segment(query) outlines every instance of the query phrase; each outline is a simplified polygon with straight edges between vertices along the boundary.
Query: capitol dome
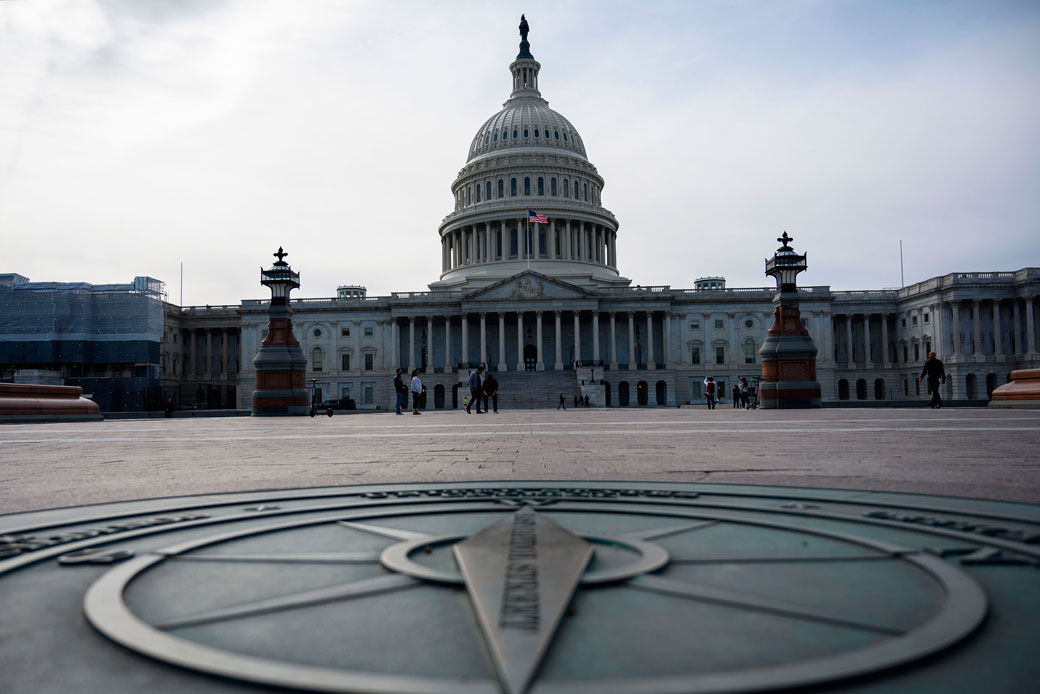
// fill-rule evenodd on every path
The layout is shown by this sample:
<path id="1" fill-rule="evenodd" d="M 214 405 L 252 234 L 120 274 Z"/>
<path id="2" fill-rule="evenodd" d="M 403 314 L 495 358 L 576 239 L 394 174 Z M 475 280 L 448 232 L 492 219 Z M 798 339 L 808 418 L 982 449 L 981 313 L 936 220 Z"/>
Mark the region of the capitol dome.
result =
<path id="1" fill-rule="evenodd" d="M 540 64 L 532 56 L 525 31 L 519 54 L 509 67 L 513 88 L 502 109 L 483 122 L 470 144 L 466 162 L 452 186 L 456 209 L 441 222 L 442 270 L 440 280 L 430 285 L 432 290 L 463 290 L 485 286 L 530 270 L 582 286 L 626 286 L 631 282 L 618 274 L 616 256 L 617 219 L 600 203 L 604 181 L 587 157 L 584 142 L 572 123 L 550 107 L 539 91 Z"/>

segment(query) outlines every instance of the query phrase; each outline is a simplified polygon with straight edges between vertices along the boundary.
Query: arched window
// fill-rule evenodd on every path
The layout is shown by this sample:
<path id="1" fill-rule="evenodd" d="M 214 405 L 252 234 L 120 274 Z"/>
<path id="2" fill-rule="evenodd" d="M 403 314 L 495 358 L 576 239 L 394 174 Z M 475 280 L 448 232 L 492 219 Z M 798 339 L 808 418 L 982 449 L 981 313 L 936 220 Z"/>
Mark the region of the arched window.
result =
<path id="1" fill-rule="evenodd" d="M 560 139 L 560 135 L 558 130 L 555 130 L 554 133 L 554 137 L 557 141 L 558 140 Z"/>
<path id="2" fill-rule="evenodd" d="M 531 182 L 529 177 L 524 177 L 524 196 L 531 196 Z"/>
<path id="3" fill-rule="evenodd" d="M 490 181 L 485 182 L 485 200 L 491 200 L 492 196 L 492 185 Z"/>
<path id="4" fill-rule="evenodd" d="M 506 130 L 504 130 L 502 134 L 502 138 L 504 141 L 508 139 L 508 131 Z"/>
<path id="5" fill-rule="evenodd" d="M 744 358 L 746 364 L 755 364 L 755 341 L 751 338 L 747 338 L 744 342 Z"/>
<path id="6" fill-rule="evenodd" d="M 498 198 L 504 198 L 504 180 L 499 178 L 498 183 Z"/>
<path id="7" fill-rule="evenodd" d="M 544 177 L 538 177 L 537 182 L 537 190 L 539 196 L 544 196 Z"/>
<path id="8" fill-rule="evenodd" d="M 513 138 L 516 139 L 518 138 L 518 130 L 516 129 L 514 129 L 512 135 Z"/>
<path id="9" fill-rule="evenodd" d="M 576 200 L 580 199 L 579 198 L 579 184 L 576 180 L 573 183 L 573 198 Z"/>
<path id="10" fill-rule="evenodd" d="M 324 353 L 320 347 L 316 347 L 312 350 L 311 357 L 311 363 L 312 371 L 320 372 L 324 370 L 324 363 L 323 365 Z"/>
<path id="11" fill-rule="evenodd" d="M 865 379 L 858 379 L 856 382 L 856 400 L 867 400 L 867 383 Z"/>
<path id="12" fill-rule="evenodd" d="M 549 131 L 546 129 L 544 132 L 544 135 L 548 140 L 549 136 Z"/>
<path id="13" fill-rule="evenodd" d="M 557 178 L 550 178 L 550 190 L 551 196 L 556 197 L 558 193 L 557 192 Z"/>
<path id="14" fill-rule="evenodd" d="M 471 196 L 472 192 L 471 187 L 468 187 L 465 192 L 465 197 L 464 204 L 467 205 L 470 203 Z"/>
<path id="15" fill-rule="evenodd" d="M 874 396 L 876 400 L 885 400 L 885 385 L 883 379 L 877 378 L 874 382 Z"/>
<path id="16" fill-rule="evenodd" d="M 497 142 L 498 136 L 497 132 L 496 132 L 493 137 L 492 141 L 495 142 Z"/>
<path id="17" fill-rule="evenodd" d="M 476 187 L 476 191 L 475 202 L 478 202 L 477 203 L 481 202 L 481 187 L 478 183 Z"/>
<path id="18" fill-rule="evenodd" d="M 840 379 L 838 383 L 838 396 L 839 400 L 849 400 L 849 382 L 845 379 Z"/>
<path id="19" fill-rule="evenodd" d="M 569 186 L 568 181 L 567 179 L 563 179 L 562 187 L 563 187 L 564 196 L 565 198 L 569 198 Z"/>
<path id="20" fill-rule="evenodd" d="M 540 130 L 536 128 L 534 131 L 534 136 L 536 137 L 540 137 Z"/>
<path id="21" fill-rule="evenodd" d="M 563 137 L 564 142 L 567 142 L 568 140 L 566 132 L 564 132 Z"/>
<path id="22" fill-rule="evenodd" d="M 511 197 L 515 197 L 517 194 L 517 179 L 512 177 L 511 182 L 511 188 L 510 186 L 511 194 L 510 192 Z"/>
<path id="23" fill-rule="evenodd" d="M 529 136 L 529 131 L 526 127 L 523 132 L 523 136 L 526 138 L 530 137 Z"/>

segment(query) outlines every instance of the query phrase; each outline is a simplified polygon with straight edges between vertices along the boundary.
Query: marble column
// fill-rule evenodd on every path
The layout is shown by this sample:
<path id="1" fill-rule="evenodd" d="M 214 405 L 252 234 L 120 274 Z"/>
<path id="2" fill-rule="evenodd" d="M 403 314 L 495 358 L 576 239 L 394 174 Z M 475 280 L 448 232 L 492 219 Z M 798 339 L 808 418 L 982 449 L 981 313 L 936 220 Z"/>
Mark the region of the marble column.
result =
<path id="1" fill-rule="evenodd" d="M 994 356 L 1003 355 L 1003 346 L 1001 326 L 1000 315 L 1000 307 L 999 300 L 994 299 L 992 303 L 992 330 L 994 350 Z"/>
<path id="2" fill-rule="evenodd" d="M 517 362 L 517 371 L 525 371 L 524 357 L 523 350 L 524 352 L 523 319 L 523 311 L 517 311 L 517 345 L 518 349 Z"/>
<path id="3" fill-rule="evenodd" d="M 664 363 L 666 368 L 671 368 L 674 363 L 672 348 L 672 324 L 674 315 L 666 311 L 664 318 L 664 342 L 663 355 Z"/>
<path id="4" fill-rule="evenodd" d="M 847 351 L 846 362 L 850 367 L 853 366 L 854 362 L 853 336 L 852 329 L 852 314 L 845 314 L 846 338 Z"/>
<path id="5" fill-rule="evenodd" d="M 647 368 L 650 370 L 656 370 L 656 365 L 654 358 L 653 325 L 653 312 L 648 310 L 646 314 L 647 322 Z M 731 337 L 733 329 L 731 326 Z"/>
<path id="6" fill-rule="evenodd" d="M 593 311 L 592 316 L 593 355 L 592 357 L 594 364 L 599 364 L 600 360 L 599 329 L 599 311 Z"/>
<path id="7" fill-rule="evenodd" d="M 399 328 L 397 319 L 393 318 L 391 321 L 391 366 L 395 371 L 400 365 L 400 359 L 398 354 L 399 346 Z"/>
<path id="8" fill-rule="evenodd" d="M 1025 297 L 1025 303 L 1026 327 L 1025 354 L 1033 354 L 1036 350 L 1035 325 L 1034 312 L 1034 297 Z"/>
<path id="9" fill-rule="evenodd" d="M 862 315 L 863 321 L 864 358 L 865 366 L 868 370 L 874 369 L 871 334 L 871 314 L 867 313 Z"/>
<path id="10" fill-rule="evenodd" d="M 634 312 L 630 311 L 628 313 L 628 333 L 629 343 L 628 368 L 630 371 L 638 368 L 638 364 L 635 357 L 634 319 Z"/>
<path id="11" fill-rule="evenodd" d="M 536 371 L 544 371 L 543 348 L 542 314 L 542 311 L 536 311 L 536 344 L 537 352 Z"/>
<path id="12" fill-rule="evenodd" d="M 574 352 L 575 368 L 581 362 L 580 338 L 580 326 L 579 324 L 580 312 L 575 310 L 573 313 L 574 341 Z"/>
<path id="13" fill-rule="evenodd" d="M 498 370 L 501 372 L 507 371 L 507 367 L 505 359 L 505 351 L 506 347 L 505 340 L 505 314 L 500 312 L 498 315 L 499 331 L 499 355 Z"/>
<path id="14" fill-rule="evenodd" d="M 977 299 L 972 301 L 972 320 L 974 344 L 972 353 L 976 361 L 980 361 L 984 352 L 982 347 L 981 334 L 981 315 L 980 317 L 981 301 Z"/>
<path id="15" fill-rule="evenodd" d="M 448 374 L 452 373 L 453 367 L 452 363 L 451 336 L 451 324 L 452 326 L 451 316 L 447 315 L 445 318 L 445 342 L 444 365 L 444 373 Z"/>
<path id="16" fill-rule="evenodd" d="M 228 336 L 227 329 L 221 329 L 221 371 L 220 375 L 225 378 L 228 376 Z"/>
<path id="17" fill-rule="evenodd" d="M 959 301 L 955 300 L 951 302 L 952 311 L 951 344 L 951 355 L 959 355 L 963 350 L 963 343 L 961 339 L 960 308 Z"/>
<path id="18" fill-rule="evenodd" d="M 415 367 L 414 353 L 415 335 L 415 316 L 409 318 L 409 335 L 408 360 L 408 370 L 409 376 L 414 371 Z M 360 354 L 359 356 L 359 362 L 360 360 Z"/>
<path id="19" fill-rule="evenodd" d="M 431 374 L 435 372 L 433 361 L 433 316 L 429 315 L 427 318 L 427 332 L 426 347 L 427 351 L 426 360 L 426 373 Z"/>
<path id="20" fill-rule="evenodd" d="M 553 367 L 555 371 L 562 371 L 563 367 L 561 349 L 562 351 L 561 340 L 561 311 L 554 311 L 555 345 L 555 362 Z"/>
<path id="21" fill-rule="evenodd" d="M 487 367 L 486 327 L 486 313 L 480 313 L 480 364 Z"/>
<path id="22" fill-rule="evenodd" d="M 213 376 L 212 371 L 212 363 L 213 359 L 212 348 L 212 330 L 208 329 L 207 328 L 206 333 L 205 371 L 204 372 L 207 380 L 212 380 Z"/>
<path id="23" fill-rule="evenodd" d="M 1011 340 L 1012 354 L 1016 355 L 1022 352 L 1022 344 L 1019 335 L 1020 315 L 1018 298 L 1012 300 L 1012 321 Z"/>
<path id="24" fill-rule="evenodd" d="M 881 335 L 883 352 L 882 354 L 881 367 L 883 368 L 888 364 L 890 355 L 888 343 L 888 314 L 883 313 L 881 316 Z"/>
<path id="25" fill-rule="evenodd" d="M 616 344 L 616 317 L 615 312 L 611 311 L 610 314 L 610 368 L 612 371 L 616 371 L 618 367 Z"/>
<path id="26" fill-rule="evenodd" d="M 460 360 L 462 364 L 462 368 L 468 372 L 470 359 L 469 358 L 468 324 L 468 315 L 463 312 L 461 319 L 461 356 Z"/>

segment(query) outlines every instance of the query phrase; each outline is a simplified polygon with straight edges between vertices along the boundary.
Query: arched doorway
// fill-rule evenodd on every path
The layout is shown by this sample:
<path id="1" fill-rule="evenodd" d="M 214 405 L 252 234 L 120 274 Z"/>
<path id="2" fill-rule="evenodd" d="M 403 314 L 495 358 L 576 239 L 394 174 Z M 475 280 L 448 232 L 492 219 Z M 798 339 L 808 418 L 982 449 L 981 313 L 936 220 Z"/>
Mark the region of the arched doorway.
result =
<path id="1" fill-rule="evenodd" d="M 637 383 L 637 402 L 638 406 L 648 406 L 648 383 L 642 380 Z"/>
<path id="2" fill-rule="evenodd" d="M 849 382 L 845 379 L 840 379 L 838 382 L 838 396 L 839 400 L 849 400 Z"/>
<path id="3" fill-rule="evenodd" d="M 452 384 L 452 409 L 458 409 L 458 398 L 459 384 Z"/>
<path id="4" fill-rule="evenodd" d="M 665 406 L 667 403 L 667 385 L 665 381 L 659 380 L 656 384 L 656 406 Z"/>
<path id="5" fill-rule="evenodd" d="M 525 370 L 528 371 L 535 371 L 537 363 L 537 349 L 535 345 L 529 345 L 524 345 L 524 350 L 523 350 Z"/>
<path id="6" fill-rule="evenodd" d="M 621 381 L 618 385 L 618 405 L 621 407 L 626 407 L 630 405 L 629 390 L 629 385 L 627 381 Z"/>
<path id="7" fill-rule="evenodd" d="M 885 400 L 885 385 L 883 379 L 877 378 L 874 382 L 874 396 L 876 400 Z"/>
<path id="8" fill-rule="evenodd" d="M 973 374 L 968 374 L 965 379 L 965 395 L 968 400 L 975 399 L 976 395 L 977 377 Z"/>
<path id="9" fill-rule="evenodd" d="M 611 399 L 611 384 L 606 381 L 601 381 L 604 388 L 605 406 L 610 407 L 612 406 Z"/>
<path id="10" fill-rule="evenodd" d="M 992 399 L 992 395 L 993 391 L 997 386 L 996 377 L 996 373 L 989 373 L 986 377 L 986 393 L 988 399 Z"/>
<path id="11" fill-rule="evenodd" d="M 445 387 L 441 384 L 437 384 L 434 389 L 434 407 L 437 409 L 443 409 L 445 405 Z"/>
<path id="12" fill-rule="evenodd" d="M 867 399 L 867 387 L 865 379 L 858 379 L 856 382 L 856 396 L 858 400 L 863 400 Z"/>

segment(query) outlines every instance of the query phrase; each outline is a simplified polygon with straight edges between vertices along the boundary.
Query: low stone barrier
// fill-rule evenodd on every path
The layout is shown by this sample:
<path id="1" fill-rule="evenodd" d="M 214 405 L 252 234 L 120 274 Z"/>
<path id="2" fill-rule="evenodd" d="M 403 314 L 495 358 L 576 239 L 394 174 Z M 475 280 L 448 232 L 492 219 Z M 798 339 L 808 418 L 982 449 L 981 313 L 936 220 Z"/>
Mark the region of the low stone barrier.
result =
<path id="1" fill-rule="evenodd" d="M 1040 369 L 1024 369 L 1010 372 L 1012 381 L 993 390 L 992 397 L 989 407 L 1021 408 L 1040 408 Z"/>
<path id="2" fill-rule="evenodd" d="M 103 420 L 97 403 L 82 397 L 82 387 L 27 384 L 0 383 L 0 422 L 10 423 L 82 420 L 95 421 Z"/>

